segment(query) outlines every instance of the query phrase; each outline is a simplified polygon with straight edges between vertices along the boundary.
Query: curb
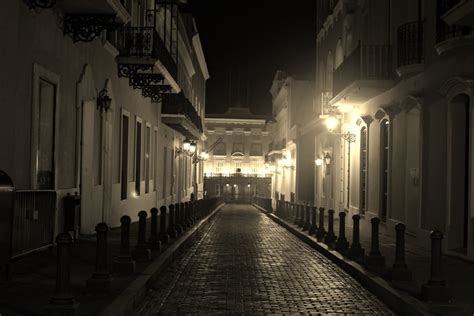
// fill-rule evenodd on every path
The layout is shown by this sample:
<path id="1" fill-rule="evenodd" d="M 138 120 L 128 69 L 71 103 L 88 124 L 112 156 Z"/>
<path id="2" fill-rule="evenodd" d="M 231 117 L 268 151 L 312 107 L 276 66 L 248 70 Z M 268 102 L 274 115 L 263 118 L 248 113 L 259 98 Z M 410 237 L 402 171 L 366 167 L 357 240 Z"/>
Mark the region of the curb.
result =
<path id="1" fill-rule="evenodd" d="M 201 229 L 203 225 L 209 221 L 226 203 L 221 203 L 208 215 L 179 237 L 164 251 L 160 254 L 158 258 L 151 263 L 142 273 L 138 274 L 134 280 L 109 304 L 106 306 L 100 314 L 102 316 L 116 316 L 120 315 L 126 316 L 133 315 L 134 307 L 142 301 L 146 294 L 149 286 L 152 283 L 157 279 L 159 275 L 171 262 L 174 258 L 176 253 L 182 248 L 195 233 Z"/>
<path id="2" fill-rule="evenodd" d="M 389 283 L 382 278 L 372 272 L 368 271 L 359 264 L 345 257 L 336 251 L 331 249 L 325 244 L 319 242 L 314 238 L 299 230 L 288 223 L 257 205 L 253 203 L 251 204 L 275 222 L 286 229 L 298 238 L 322 254 L 355 279 L 368 290 L 376 296 L 389 307 L 400 315 L 433 315 L 422 302 L 407 294 L 401 293 L 393 288 Z"/>

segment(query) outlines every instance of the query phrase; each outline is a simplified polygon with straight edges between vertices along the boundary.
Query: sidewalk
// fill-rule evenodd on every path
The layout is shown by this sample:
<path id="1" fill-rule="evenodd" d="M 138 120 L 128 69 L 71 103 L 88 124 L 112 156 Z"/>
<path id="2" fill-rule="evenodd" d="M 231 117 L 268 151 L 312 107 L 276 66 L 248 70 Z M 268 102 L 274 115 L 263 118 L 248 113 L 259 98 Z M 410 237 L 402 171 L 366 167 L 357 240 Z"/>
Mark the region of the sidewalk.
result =
<path id="1" fill-rule="evenodd" d="M 29 315 L 43 315 L 44 308 L 49 302 L 54 293 L 56 278 L 56 255 L 50 251 L 43 251 L 29 256 L 12 263 L 10 267 L 11 271 L 11 281 L 6 284 L 0 284 L 0 315 L 4 316 Z M 109 269 L 113 278 L 111 291 L 107 294 L 101 295 L 92 295 L 87 293 L 85 283 L 93 274 L 96 255 L 95 236 L 82 236 L 71 247 L 71 291 L 75 298 L 80 303 L 79 315 L 97 315 L 128 287 L 141 274 L 160 257 L 160 253 L 152 252 L 153 260 L 146 263 L 136 263 L 136 274 L 129 276 L 119 276 L 113 272 L 113 260 L 118 254 L 120 246 L 120 227 L 110 229 L 108 233 L 108 257 Z M 192 231 L 204 219 L 199 219 L 192 228 L 187 229 L 183 234 L 174 239 L 168 244 L 162 245 L 161 256 L 168 248 L 175 248 L 176 244 L 193 237 L 192 234 L 185 234 Z M 130 227 L 130 246 L 132 251 L 136 244 L 138 233 L 138 222 L 133 222 Z M 147 222 L 147 239 L 150 231 L 150 218 Z M 213 211 L 218 205 L 211 207 Z"/>
<path id="2" fill-rule="evenodd" d="M 429 279 L 431 260 L 430 250 L 408 243 L 409 239 L 406 235 L 405 254 L 406 262 L 412 273 L 412 282 L 397 283 L 391 282 L 386 274 L 381 275 L 392 287 L 421 301 L 431 313 L 439 315 L 474 315 L 474 264 L 461 259 L 444 255 L 443 257 L 442 270 L 445 278 L 452 289 L 452 300 L 449 302 L 438 303 L 432 302 L 423 302 L 421 296 L 421 285 L 425 283 Z M 381 224 L 379 241 L 380 245 L 380 251 L 385 258 L 386 269 L 392 268 L 395 256 L 395 239 L 383 233 L 384 229 Z M 368 253 L 369 255 L 371 242 L 370 230 L 360 230 L 360 241 L 367 257 Z M 348 242 L 352 244 L 352 219 L 346 217 L 346 237 Z M 338 217 L 334 219 L 334 230 L 336 237 L 339 232 L 339 222 Z M 296 225 L 286 222 L 292 227 L 305 234 L 308 234 Z M 325 221 L 325 230 L 328 231 L 328 218 L 326 214 Z M 374 273 L 364 269 L 369 275 Z M 318 225 L 319 223 L 319 212 L 318 214 Z M 312 236 L 310 239 L 316 241 Z"/>

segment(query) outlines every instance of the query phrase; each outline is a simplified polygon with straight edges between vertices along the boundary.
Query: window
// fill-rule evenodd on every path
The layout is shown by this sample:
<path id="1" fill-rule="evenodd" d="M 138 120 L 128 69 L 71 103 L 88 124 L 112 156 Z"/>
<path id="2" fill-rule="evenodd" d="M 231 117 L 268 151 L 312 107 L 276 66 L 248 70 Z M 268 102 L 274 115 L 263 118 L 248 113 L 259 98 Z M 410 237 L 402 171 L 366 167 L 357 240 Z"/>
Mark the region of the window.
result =
<path id="1" fill-rule="evenodd" d="M 39 189 L 54 189 L 55 171 L 54 151 L 55 135 L 55 123 L 56 97 L 57 89 L 56 85 L 42 78 L 39 78 L 38 122 L 37 145 L 38 143 L 36 160 L 37 162 L 37 171 L 36 175 L 37 187 Z"/>
<path id="2" fill-rule="evenodd" d="M 217 162 L 216 169 L 216 173 L 221 173 L 223 172 L 224 162 Z"/>
<path id="3" fill-rule="evenodd" d="M 367 141 L 368 143 L 367 134 L 367 128 L 363 126 L 360 132 L 360 194 L 359 213 L 364 214 L 367 207 L 367 200 L 366 202 L 367 194 Z"/>
<path id="4" fill-rule="evenodd" d="M 381 193 L 381 220 L 386 221 L 388 211 L 389 195 L 389 132 L 389 121 L 386 119 L 382 119 L 380 127 L 380 146 L 381 152 L 380 163 L 381 170 L 380 168 L 381 176 L 380 174 L 381 183 L 380 187 Z"/>
<path id="5" fill-rule="evenodd" d="M 141 173 L 141 163 L 142 155 L 141 157 L 142 137 L 142 125 L 141 120 L 137 118 L 136 124 L 135 141 L 135 192 L 138 197 L 140 195 Z"/>
<path id="6" fill-rule="evenodd" d="M 165 146 L 163 151 L 164 155 L 163 160 L 163 173 L 162 171 L 163 181 L 162 194 L 163 200 L 166 196 L 166 189 L 167 171 L 167 160 L 168 154 L 167 147 Z"/>
<path id="7" fill-rule="evenodd" d="M 250 156 L 262 156 L 262 144 L 260 143 L 252 143 L 251 146 L 250 152 Z"/>
<path id="8" fill-rule="evenodd" d="M 148 124 L 146 124 L 145 143 L 145 194 L 149 193 L 150 175 L 150 164 L 151 156 L 150 158 L 151 152 L 150 153 L 151 145 L 151 126 Z"/>
<path id="9" fill-rule="evenodd" d="M 158 183 L 158 173 L 157 169 L 158 155 L 158 131 L 156 127 L 155 126 L 154 133 L 154 138 L 153 147 L 154 145 L 153 152 L 152 163 L 153 173 L 152 171 L 153 177 L 153 191 L 155 192 L 157 191 Z"/>
<path id="10" fill-rule="evenodd" d="M 121 171 L 120 175 L 121 183 L 121 199 L 123 200 L 127 199 L 128 172 L 128 162 L 129 140 L 129 116 L 123 113 L 122 115 L 121 130 Z"/>

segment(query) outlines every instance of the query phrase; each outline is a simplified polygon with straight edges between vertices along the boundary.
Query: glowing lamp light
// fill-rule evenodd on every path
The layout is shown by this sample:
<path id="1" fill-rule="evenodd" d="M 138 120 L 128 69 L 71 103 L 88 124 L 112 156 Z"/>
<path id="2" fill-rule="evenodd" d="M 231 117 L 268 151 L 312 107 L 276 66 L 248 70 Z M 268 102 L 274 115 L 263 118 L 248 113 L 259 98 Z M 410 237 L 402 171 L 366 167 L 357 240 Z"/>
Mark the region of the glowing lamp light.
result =
<path id="1" fill-rule="evenodd" d="M 336 117 L 332 116 L 331 116 L 326 119 L 325 123 L 329 131 L 331 132 L 335 130 L 339 123 L 338 119 Z"/>
<path id="2" fill-rule="evenodd" d="M 191 154 L 194 154 L 196 152 L 196 148 L 197 148 L 196 144 L 194 142 L 190 144 L 190 146 L 189 150 Z"/>
<path id="3" fill-rule="evenodd" d="M 332 161 L 332 158 L 330 154 L 328 153 L 330 152 L 326 152 L 325 157 L 324 155 L 324 160 L 326 165 L 330 165 Z"/>
<path id="4" fill-rule="evenodd" d="M 251 186 L 250 182 L 247 186 L 249 189 Z"/>
<path id="5" fill-rule="evenodd" d="M 185 151 L 189 151 L 191 147 L 191 142 L 189 140 L 185 140 L 183 143 L 183 150 Z"/>
<path id="6" fill-rule="evenodd" d="M 235 184 L 232 186 L 235 188 L 238 186 Z"/>
<path id="7" fill-rule="evenodd" d="M 278 166 L 283 167 L 285 164 L 284 159 L 281 159 L 277 161 Z"/>
<path id="8" fill-rule="evenodd" d="M 226 187 L 229 187 L 229 183 L 226 183 Z"/>
<path id="9" fill-rule="evenodd" d="M 208 160 L 209 156 L 210 155 L 206 152 L 201 152 L 201 159 L 205 161 L 206 160 Z"/>
<path id="10" fill-rule="evenodd" d="M 315 165 L 317 166 L 321 166 L 323 163 L 323 159 L 319 158 L 318 157 L 315 161 Z"/>

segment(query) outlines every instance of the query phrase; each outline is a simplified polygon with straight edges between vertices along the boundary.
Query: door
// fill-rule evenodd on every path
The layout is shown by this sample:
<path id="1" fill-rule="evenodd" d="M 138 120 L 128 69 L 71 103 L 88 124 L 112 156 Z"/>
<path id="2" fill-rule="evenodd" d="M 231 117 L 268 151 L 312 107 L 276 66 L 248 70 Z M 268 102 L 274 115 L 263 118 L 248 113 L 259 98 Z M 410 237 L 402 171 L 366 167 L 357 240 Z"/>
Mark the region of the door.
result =
<path id="1" fill-rule="evenodd" d="M 406 153 L 405 200 L 405 215 L 407 232 L 414 234 L 416 234 L 419 228 L 420 206 L 420 170 L 419 166 L 420 162 L 420 151 L 421 147 L 420 140 L 420 109 L 413 109 L 406 114 L 407 129 L 406 134 Z"/>
<path id="2" fill-rule="evenodd" d="M 102 129 L 103 124 L 101 113 L 96 109 L 95 102 L 91 101 L 83 102 L 82 115 L 81 168 L 81 225 L 80 230 L 82 234 L 90 234 L 94 233 L 95 225 L 102 221 L 102 197 L 103 193 L 102 188 Z"/>

